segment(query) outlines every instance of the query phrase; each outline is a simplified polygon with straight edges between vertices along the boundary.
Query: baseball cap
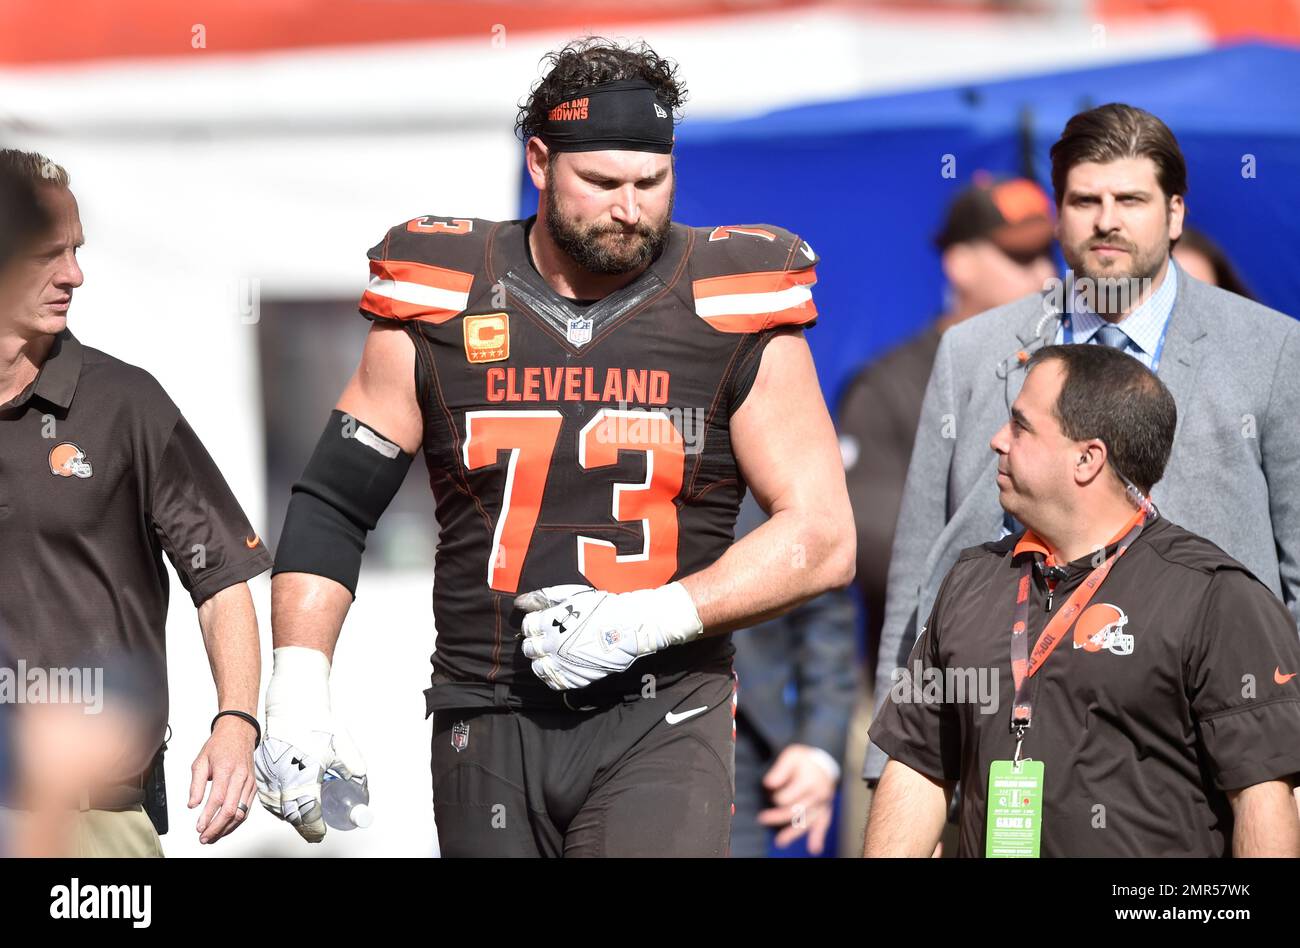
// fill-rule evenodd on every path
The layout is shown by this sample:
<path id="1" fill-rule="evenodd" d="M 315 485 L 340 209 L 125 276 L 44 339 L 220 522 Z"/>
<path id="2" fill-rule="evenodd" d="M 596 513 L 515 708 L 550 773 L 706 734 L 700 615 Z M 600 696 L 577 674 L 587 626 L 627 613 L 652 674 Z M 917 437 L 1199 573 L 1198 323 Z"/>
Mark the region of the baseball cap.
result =
<path id="1" fill-rule="evenodd" d="M 1049 251 L 1054 234 L 1051 201 L 1046 192 L 1033 181 L 1023 178 L 995 179 L 986 172 L 977 172 L 971 185 L 958 194 L 949 207 L 944 227 L 936 237 L 936 244 L 942 250 L 956 243 L 984 239 L 989 240 L 1010 256 L 1021 259 L 1031 259 Z"/>

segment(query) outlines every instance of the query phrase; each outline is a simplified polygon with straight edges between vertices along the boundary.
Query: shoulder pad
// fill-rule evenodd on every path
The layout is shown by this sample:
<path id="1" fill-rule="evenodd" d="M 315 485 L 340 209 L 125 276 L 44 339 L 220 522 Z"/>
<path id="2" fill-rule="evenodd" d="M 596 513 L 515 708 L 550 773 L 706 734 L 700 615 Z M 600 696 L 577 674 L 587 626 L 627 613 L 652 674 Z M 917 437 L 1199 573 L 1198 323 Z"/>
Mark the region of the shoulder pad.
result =
<path id="1" fill-rule="evenodd" d="M 368 251 L 371 277 L 360 303 L 361 314 L 369 318 L 412 320 L 443 323 L 466 309 L 475 275 L 482 271 L 488 234 L 497 222 L 474 218 L 458 218 L 425 215 L 391 227 L 382 240 Z"/>
<path id="2" fill-rule="evenodd" d="M 812 299 L 811 287 L 816 281 L 815 267 L 820 259 L 807 242 L 786 229 L 768 223 L 697 228 L 691 263 L 692 289 L 696 313 L 715 329 L 725 332 L 745 333 L 786 326 L 811 326 L 818 315 Z"/>

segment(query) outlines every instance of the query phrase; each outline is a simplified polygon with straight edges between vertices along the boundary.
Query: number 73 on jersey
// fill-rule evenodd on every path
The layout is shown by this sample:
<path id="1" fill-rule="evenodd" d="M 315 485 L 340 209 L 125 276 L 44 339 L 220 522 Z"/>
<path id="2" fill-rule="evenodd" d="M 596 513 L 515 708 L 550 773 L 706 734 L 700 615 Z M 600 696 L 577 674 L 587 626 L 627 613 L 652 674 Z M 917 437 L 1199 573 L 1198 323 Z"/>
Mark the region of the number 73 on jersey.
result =
<path id="1" fill-rule="evenodd" d="M 618 593 L 667 584 L 677 569 L 678 517 L 675 499 L 681 490 L 685 465 L 684 442 L 672 420 L 664 412 L 601 408 L 578 434 L 578 466 L 586 471 L 618 464 L 620 450 L 644 453 L 647 473 L 642 483 L 615 483 L 610 501 L 613 521 L 640 522 L 643 540 L 641 551 L 619 555 L 613 542 L 580 535 L 576 537 L 578 570 L 593 587 Z M 505 482 L 487 568 L 487 585 L 498 592 L 517 593 L 523 566 L 537 522 L 564 419 L 558 410 L 467 411 L 462 455 L 467 471 L 503 465 Z"/>

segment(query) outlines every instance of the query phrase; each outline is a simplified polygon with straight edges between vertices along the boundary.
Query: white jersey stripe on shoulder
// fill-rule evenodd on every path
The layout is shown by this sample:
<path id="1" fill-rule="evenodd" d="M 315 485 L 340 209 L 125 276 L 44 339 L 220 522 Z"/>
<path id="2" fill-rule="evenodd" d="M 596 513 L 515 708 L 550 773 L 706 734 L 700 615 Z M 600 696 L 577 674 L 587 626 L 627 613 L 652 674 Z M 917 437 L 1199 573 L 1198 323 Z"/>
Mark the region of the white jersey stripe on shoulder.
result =
<path id="1" fill-rule="evenodd" d="M 469 293 L 457 292 L 417 283 L 372 277 L 367 287 L 368 293 L 416 306 L 426 307 L 430 309 L 459 312 L 467 308 Z"/>
<path id="2" fill-rule="evenodd" d="M 778 291 L 730 294 L 696 299 L 695 306 L 697 315 L 706 318 L 731 315 L 746 315 L 772 313 L 796 307 L 812 300 L 812 294 L 809 286 L 797 285 Z"/>

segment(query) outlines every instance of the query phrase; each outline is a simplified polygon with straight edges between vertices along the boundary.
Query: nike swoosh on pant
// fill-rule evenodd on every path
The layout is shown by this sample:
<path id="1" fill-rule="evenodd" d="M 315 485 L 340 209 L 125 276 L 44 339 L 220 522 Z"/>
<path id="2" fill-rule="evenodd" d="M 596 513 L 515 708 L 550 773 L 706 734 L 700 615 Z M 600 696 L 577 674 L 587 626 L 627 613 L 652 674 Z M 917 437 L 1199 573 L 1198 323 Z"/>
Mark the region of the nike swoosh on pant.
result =
<path id="1" fill-rule="evenodd" d="M 665 716 L 665 720 L 669 725 L 673 725 L 708 710 L 708 706 L 702 706 L 679 714 L 672 712 L 668 712 Z"/>

